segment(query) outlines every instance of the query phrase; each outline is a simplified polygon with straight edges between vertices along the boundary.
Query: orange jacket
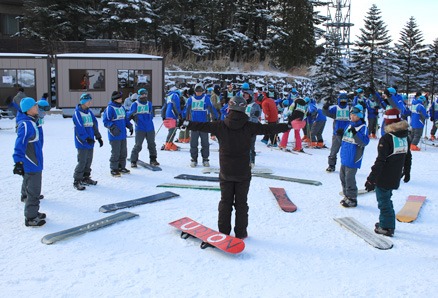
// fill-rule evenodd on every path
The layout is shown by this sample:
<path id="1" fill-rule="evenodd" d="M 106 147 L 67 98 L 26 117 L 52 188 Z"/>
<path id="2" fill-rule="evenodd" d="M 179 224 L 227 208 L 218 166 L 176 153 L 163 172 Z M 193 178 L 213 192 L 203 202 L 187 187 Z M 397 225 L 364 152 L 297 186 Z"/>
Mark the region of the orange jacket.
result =
<path id="1" fill-rule="evenodd" d="M 265 115 L 265 120 L 270 123 L 276 123 L 278 119 L 278 110 L 276 105 L 273 99 L 266 97 L 264 97 L 262 103 L 262 108 L 263 112 Z"/>

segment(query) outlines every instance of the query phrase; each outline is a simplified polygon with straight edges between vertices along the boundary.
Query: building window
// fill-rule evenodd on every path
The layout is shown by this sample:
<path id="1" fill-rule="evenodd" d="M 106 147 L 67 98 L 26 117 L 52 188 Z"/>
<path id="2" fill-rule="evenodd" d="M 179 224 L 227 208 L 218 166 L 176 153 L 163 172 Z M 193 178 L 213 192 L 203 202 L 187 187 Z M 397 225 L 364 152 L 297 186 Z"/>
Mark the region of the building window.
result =
<path id="1" fill-rule="evenodd" d="M 133 93 L 138 91 L 138 89 L 143 88 L 147 89 L 150 97 L 152 94 L 152 70 L 118 70 L 118 89 L 125 94 Z"/>
<path id="2" fill-rule="evenodd" d="M 11 88 L 16 87 L 31 88 L 35 87 L 35 69 L 0 69 L 0 73 L 1 77 L 0 86 L 2 88 Z"/>
<path id="3" fill-rule="evenodd" d="M 17 16 L 4 14 L 2 16 L 0 13 L 0 32 L 4 35 L 13 35 L 18 32 L 19 32 L 19 21 L 17 20 Z"/>
<path id="4" fill-rule="evenodd" d="M 101 69 L 99 70 L 77 69 L 69 69 L 69 82 L 70 90 L 73 91 L 81 90 L 88 91 L 105 91 L 105 70 Z"/>

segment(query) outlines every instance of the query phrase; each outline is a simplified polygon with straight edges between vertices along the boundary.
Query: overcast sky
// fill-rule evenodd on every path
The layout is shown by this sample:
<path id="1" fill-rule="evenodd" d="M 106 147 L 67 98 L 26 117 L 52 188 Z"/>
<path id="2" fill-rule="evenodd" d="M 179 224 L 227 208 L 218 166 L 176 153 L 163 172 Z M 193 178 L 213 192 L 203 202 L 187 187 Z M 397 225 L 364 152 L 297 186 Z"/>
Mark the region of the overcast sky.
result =
<path id="1" fill-rule="evenodd" d="M 372 5 L 372 4 L 376 4 L 377 8 L 381 10 L 381 16 L 386 25 L 393 42 L 398 42 L 401 30 L 403 29 L 411 16 L 415 17 L 419 29 L 423 32 L 424 44 L 431 44 L 434 40 L 438 38 L 438 0 L 351 0 L 351 23 L 355 23 L 351 29 L 350 34 L 350 38 L 353 43 L 357 39 L 356 36 L 361 34 L 359 29 L 364 27 L 364 19 Z"/>

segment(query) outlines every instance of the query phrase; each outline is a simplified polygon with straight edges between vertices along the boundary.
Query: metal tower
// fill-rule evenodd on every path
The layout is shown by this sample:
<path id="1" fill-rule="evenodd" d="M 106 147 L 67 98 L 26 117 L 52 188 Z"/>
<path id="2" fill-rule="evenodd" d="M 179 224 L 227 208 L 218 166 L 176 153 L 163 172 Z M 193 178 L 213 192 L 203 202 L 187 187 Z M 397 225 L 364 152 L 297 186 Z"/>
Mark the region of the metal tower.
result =
<path id="1" fill-rule="evenodd" d="M 332 0 L 327 3 L 327 22 L 323 25 L 326 26 L 326 39 L 329 47 L 333 47 L 332 50 L 334 50 L 340 55 L 345 57 L 349 56 L 350 38 L 350 27 L 355 25 L 350 22 L 350 18 L 351 0 Z"/>

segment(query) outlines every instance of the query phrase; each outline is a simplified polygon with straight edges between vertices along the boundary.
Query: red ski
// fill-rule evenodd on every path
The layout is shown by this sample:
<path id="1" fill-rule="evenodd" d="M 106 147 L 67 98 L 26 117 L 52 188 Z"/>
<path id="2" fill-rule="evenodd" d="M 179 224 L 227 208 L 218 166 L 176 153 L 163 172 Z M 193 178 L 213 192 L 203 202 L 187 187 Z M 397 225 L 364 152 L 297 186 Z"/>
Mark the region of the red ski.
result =
<path id="1" fill-rule="evenodd" d="M 221 233 L 204 226 L 201 224 L 187 217 L 184 217 L 168 224 L 182 231 L 181 238 L 186 239 L 190 236 L 197 238 L 203 241 L 201 244 L 202 249 L 213 246 L 225 252 L 235 254 L 239 253 L 243 251 L 245 247 L 245 243 L 241 239 Z"/>
<path id="2" fill-rule="evenodd" d="M 290 200 L 286 193 L 284 188 L 278 188 L 270 187 L 270 189 L 277 201 L 281 209 L 286 212 L 294 212 L 297 210 L 297 206 Z"/>

